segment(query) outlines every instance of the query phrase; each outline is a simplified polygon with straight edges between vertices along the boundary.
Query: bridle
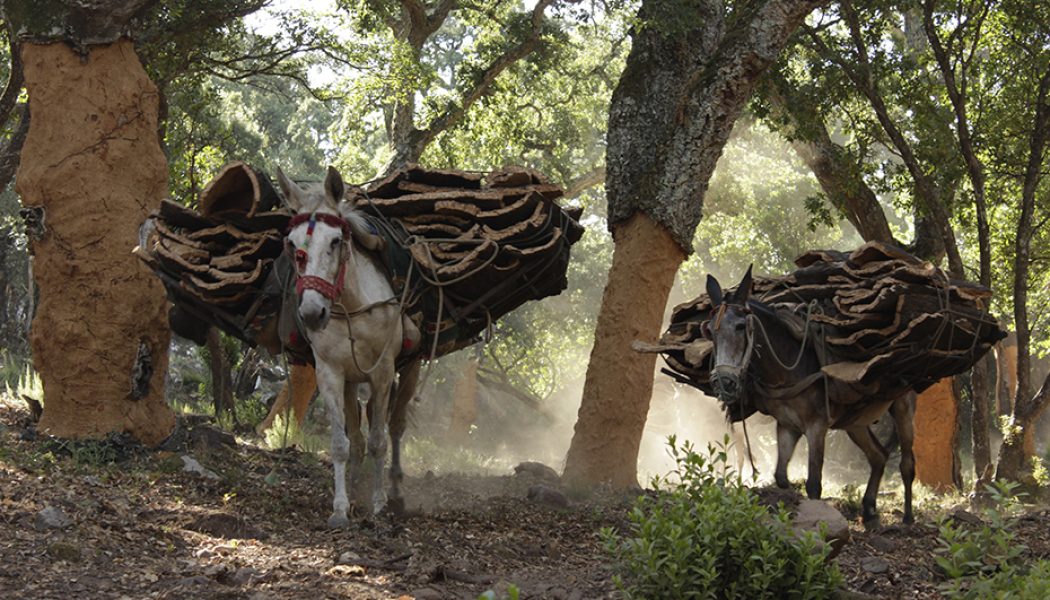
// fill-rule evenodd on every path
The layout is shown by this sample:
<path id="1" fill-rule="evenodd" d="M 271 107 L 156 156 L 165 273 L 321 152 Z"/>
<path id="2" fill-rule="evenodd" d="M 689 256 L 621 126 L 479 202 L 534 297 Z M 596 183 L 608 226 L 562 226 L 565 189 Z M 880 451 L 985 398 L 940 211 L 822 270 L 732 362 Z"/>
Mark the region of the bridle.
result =
<path id="1" fill-rule="evenodd" d="M 319 293 L 324 297 L 334 302 L 341 296 L 344 287 L 347 262 L 351 250 L 350 239 L 350 224 L 343 218 L 332 214 L 312 212 L 295 215 L 290 221 L 287 228 L 286 235 L 303 224 L 307 224 L 307 240 L 312 237 L 316 224 L 320 222 L 341 229 L 343 236 L 343 241 L 338 261 L 339 265 L 335 282 L 330 282 L 321 277 L 304 273 L 308 260 L 308 254 L 306 248 L 294 248 L 294 260 L 296 275 L 296 291 L 300 301 L 305 290 L 312 290 Z"/>
<path id="2" fill-rule="evenodd" d="M 745 377 L 753 354 L 755 338 L 755 327 L 754 323 L 757 319 L 746 306 L 739 306 L 745 316 L 747 344 L 741 364 L 735 366 L 727 365 L 716 365 L 711 368 L 712 381 L 715 385 L 716 391 L 720 397 L 733 389 L 738 393 L 743 393 Z M 729 303 L 723 303 L 718 306 L 711 320 L 710 338 L 714 341 L 714 333 L 720 329 Z M 733 382 L 730 386 L 721 385 L 720 382 Z"/>

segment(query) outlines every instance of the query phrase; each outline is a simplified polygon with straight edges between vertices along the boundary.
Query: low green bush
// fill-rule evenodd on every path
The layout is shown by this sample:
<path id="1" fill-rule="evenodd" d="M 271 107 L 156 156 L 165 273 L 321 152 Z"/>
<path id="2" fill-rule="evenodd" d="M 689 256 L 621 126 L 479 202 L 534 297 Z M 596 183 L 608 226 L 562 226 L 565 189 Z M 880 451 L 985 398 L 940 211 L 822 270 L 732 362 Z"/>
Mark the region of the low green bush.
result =
<path id="1" fill-rule="evenodd" d="M 831 548 L 812 534 L 797 537 L 791 529 L 788 511 L 782 505 L 772 515 L 728 464 L 728 438 L 722 445 L 709 446 L 706 454 L 697 453 L 687 442 L 679 446 L 673 436 L 669 440 L 669 450 L 677 465 L 668 478 L 653 480 L 653 492 L 640 497 L 630 514 L 628 530 L 620 535 L 606 528 L 603 537 L 617 564 L 616 583 L 628 599 L 804 599 L 830 598 L 843 579 L 836 566 L 826 561 Z"/>
<path id="2" fill-rule="evenodd" d="M 946 518 L 940 524 L 936 563 L 948 579 L 941 587 L 942 595 L 951 600 L 1042 600 L 1050 597 L 1050 561 L 1039 561 L 1029 567 L 1019 560 L 1028 549 L 1025 545 L 1018 543 L 1012 529 L 1022 511 L 1022 506 L 1015 491 L 1019 484 L 1004 482 L 998 482 L 986 489 L 995 503 L 982 511 L 982 522 L 981 526 L 969 527 Z"/>

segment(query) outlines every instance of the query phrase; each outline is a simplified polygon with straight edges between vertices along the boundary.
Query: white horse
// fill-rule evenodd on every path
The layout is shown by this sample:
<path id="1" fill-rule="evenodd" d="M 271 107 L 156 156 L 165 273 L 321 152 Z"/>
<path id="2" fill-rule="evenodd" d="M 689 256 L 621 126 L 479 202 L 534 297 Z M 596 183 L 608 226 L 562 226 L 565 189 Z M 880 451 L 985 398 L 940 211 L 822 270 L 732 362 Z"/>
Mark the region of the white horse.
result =
<path id="1" fill-rule="evenodd" d="M 365 405 L 369 423 L 367 449 L 374 466 L 372 512 L 379 513 L 388 503 L 383 483 L 388 437 L 392 438 L 391 483 L 392 507 L 401 507 L 400 441 L 405 428 L 407 406 L 416 388 L 420 362 L 414 359 L 400 372 L 399 383 L 395 384 L 395 362 L 404 347 L 416 347 L 420 331 L 404 316 L 396 293 L 377 258 L 370 252 L 382 247 L 383 239 L 372 232 L 363 217 L 342 201 L 345 192 L 342 177 L 330 166 L 322 187 L 303 189 L 279 171 L 278 180 L 289 207 L 297 213 L 289 224 L 285 250 L 293 254 L 297 277 L 298 315 L 305 328 L 315 358 L 317 386 L 331 420 L 331 452 L 334 468 L 333 512 L 327 523 L 335 529 L 349 525 L 346 466 L 349 461 L 351 484 L 356 481 L 362 466 L 365 445 L 362 430 L 362 408 L 357 399 L 357 386 L 362 383 L 369 384 L 370 396 Z"/>

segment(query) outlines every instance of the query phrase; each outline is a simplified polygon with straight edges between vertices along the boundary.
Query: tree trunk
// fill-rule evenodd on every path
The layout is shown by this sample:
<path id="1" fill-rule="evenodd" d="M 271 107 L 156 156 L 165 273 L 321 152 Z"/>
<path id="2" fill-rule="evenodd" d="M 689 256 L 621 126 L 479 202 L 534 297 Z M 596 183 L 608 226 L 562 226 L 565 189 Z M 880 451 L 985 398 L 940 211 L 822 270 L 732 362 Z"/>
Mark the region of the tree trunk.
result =
<path id="1" fill-rule="evenodd" d="M 219 418 L 222 414 L 228 414 L 235 417 L 232 389 L 232 380 L 229 363 L 222 347 L 220 335 L 217 328 L 211 327 L 208 332 L 206 342 L 209 358 L 209 367 L 211 378 L 212 393 L 215 417 Z"/>
<path id="2" fill-rule="evenodd" d="M 301 429 L 310 403 L 316 391 L 315 370 L 311 365 L 293 365 L 287 381 L 279 393 L 266 418 L 256 428 L 257 432 L 262 434 L 270 428 L 278 415 L 284 418 L 290 410 L 297 426 Z M 292 404 L 289 410 L 289 400 Z"/>
<path id="3" fill-rule="evenodd" d="M 957 405 L 952 378 L 945 378 L 918 396 L 914 421 L 915 432 L 922 432 L 915 437 L 914 450 L 917 480 L 927 486 L 940 491 L 946 490 L 955 486 L 955 464 L 954 451 Z"/>
<path id="4" fill-rule="evenodd" d="M 167 166 L 157 138 L 158 95 L 127 39 L 89 48 L 83 56 L 64 43 L 41 44 L 26 42 L 21 47 L 32 118 L 17 176 L 17 188 L 25 206 L 44 209 L 44 237 L 32 241 L 35 281 L 41 296 L 31 335 L 34 363 L 43 380 L 45 409 L 39 428 L 62 437 L 99 437 L 113 431 L 127 431 L 146 444 L 159 444 L 172 430 L 175 420 L 163 397 L 169 335 L 166 322 L 167 304 L 160 282 L 131 255 L 141 222 L 167 193 Z"/>
<path id="5" fill-rule="evenodd" d="M 615 243 L 613 261 L 603 298 L 575 432 L 567 458 L 565 476 L 572 484 L 585 485 L 606 481 L 617 487 L 636 487 L 636 462 L 650 400 L 655 355 L 638 355 L 629 348 L 632 341 L 657 339 L 668 295 L 677 269 L 692 245 L 709 181 L 734 124 L 763 72 L 776 60 L 792 32 L 819 2 L 802 0 L 755 1 L 736 9 L 728 19 L 722 1 L 692 0 L 674 4 L 674 11 L 658 0 L 644 0 L 641 6 L 626 66 L 613 94 L 608 120 L 607 180 L 608 216 Z"/>
<path id="6" fill-rule="evenodd" d="M 634 340 L 655 341 L 659 334 L 670 289 L 685 253 L 667 230 L 641 212 L 629 220 L 612 228 L 615 246 L 612 265 L 600 310 L 577 423 L 568 455 L 564 477 L 575 484 L 609 483 L 618 488 L 637 486 L 636 466 L 640 442 L 650 404 L 656 355 L 633 352 L 631 345 Z"/>
<path id="7" fill-rule="evenodd" d="M 990 400 L 993 390 L 994 381 L 992 377 L 993 357 L 987 354 L 973 366 L 971 378 L 972 401 L 972 409 L 971 426 L 975 477 L 981 482 L 989 482 L 992 475 L 992 461 L 989 435 L 991 426 L 990 421 L 991 411 Z"/>
<path id="8" fill-rule="evenodd" d="M 477 416 L 477 404 L 479 359 L 474 357 L 468 360 L 460 378 L 457 382 L 452 395 L 453 402 L 451 418 L 446 438 L 449 443 L 457 445 L 466 443 L 470 430 Z"/>

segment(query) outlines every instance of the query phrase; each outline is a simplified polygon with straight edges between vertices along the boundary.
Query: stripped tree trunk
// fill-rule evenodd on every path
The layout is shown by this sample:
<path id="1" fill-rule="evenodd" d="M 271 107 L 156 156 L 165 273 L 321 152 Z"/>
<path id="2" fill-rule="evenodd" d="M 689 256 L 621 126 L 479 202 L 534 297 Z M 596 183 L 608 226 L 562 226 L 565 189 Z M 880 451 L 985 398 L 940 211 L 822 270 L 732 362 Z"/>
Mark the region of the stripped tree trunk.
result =
<path id="1" fill-rule="evenodd" d="M 613 263 L 603 298 L 575 432 L 566 461 L 565 477 L 576 486 L 605 482 L 621 488 L 637 486 L 636 469 L 638 450 L 652 390 L 655 356 L 632 353 L 628 344 L 635 339 L 653 341 L 659 336 L 664 308 L 677 268 L 690 250 L 710 177 L 733 126 L 762 72 L 777 58 L 786 41 L 808 13 L 822 2 L 797 0 L 754 1 L 734 8 L 733 19 L 727 17 L 723 3 L 713 0 L 691 0 L 670 4 L 653 0 L 643 0 L 633 38 L 632 49 L 612 99 L 608 125 L 607 184 L 609 221 L 615 244 Z"/>
<path id="2" fill-rule="evenodd" d="M 169 335 L 166 322 L 167 304 L 159 281 L 131 255 L 139 226 L 167 191 L 167 167 L 157 136 L 158 95 L 127 38 L 112 43 L 89 46 L 79 54 L 67 43 L 22 43 L 22 55 L 32 117 L 16 180 L 24 206 L 43 209 L 43 236 L 31 241 L 35 282 L 40 291 L 40 303 L 31 329 L 33 361 L 42 378 L 46 404 L 40 429 L 62 437 L 98 437 L 114 431 L 127 431 L 147 445 L 161 442 L 174 427 L 174 416 L 163 399 Z"/>

